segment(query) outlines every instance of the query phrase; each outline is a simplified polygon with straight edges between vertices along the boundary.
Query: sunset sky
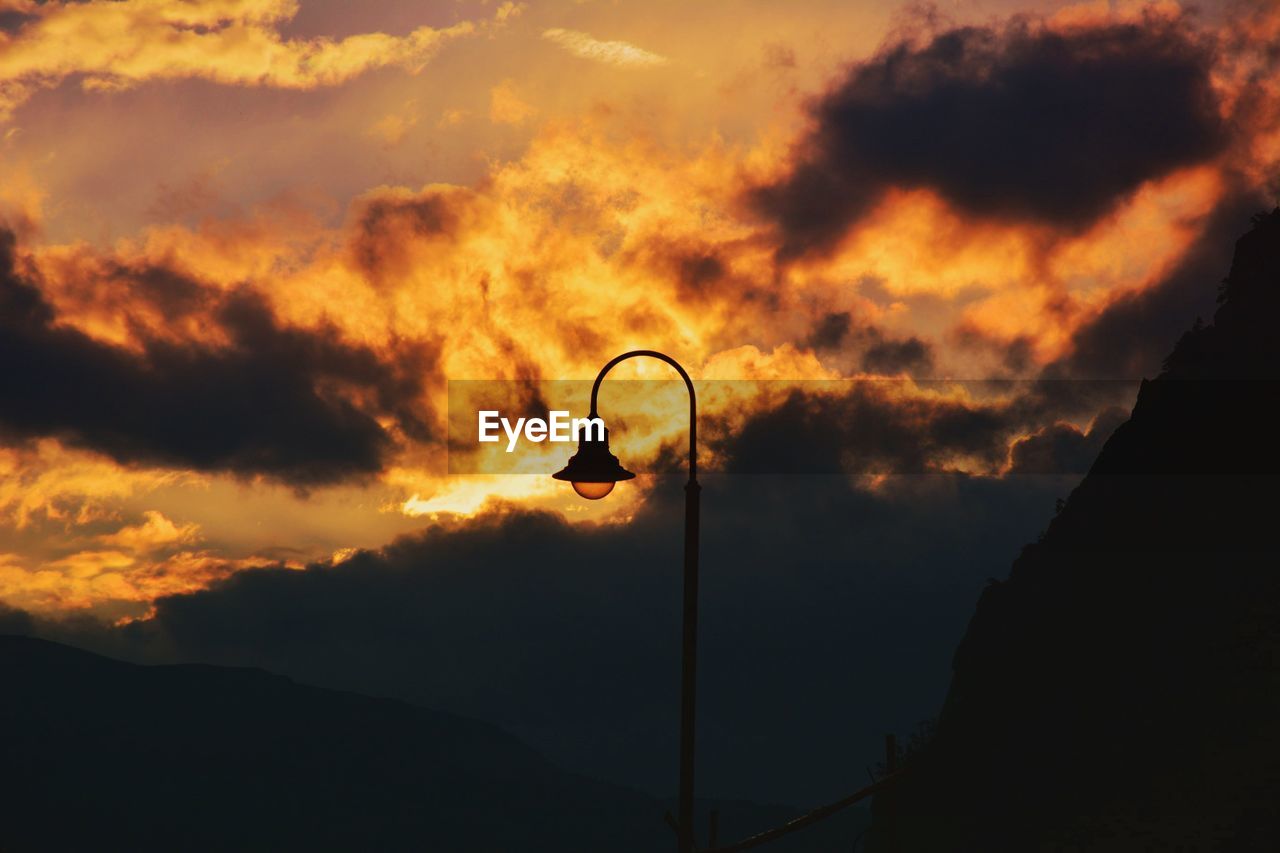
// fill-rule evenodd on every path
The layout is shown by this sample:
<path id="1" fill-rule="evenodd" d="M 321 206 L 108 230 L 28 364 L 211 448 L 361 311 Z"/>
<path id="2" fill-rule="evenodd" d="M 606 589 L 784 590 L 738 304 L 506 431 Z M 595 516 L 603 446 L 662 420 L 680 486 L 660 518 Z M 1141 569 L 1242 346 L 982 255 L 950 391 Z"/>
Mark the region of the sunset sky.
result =
<path id="1" fill-rule="evenodd" d="M 1181 332 L 1213 310 L 1214 288 L 1251 213 L 1275 205 L 1280 147 L 1280 9 L 1268 2 L 1073 3 L 960 0 L 933 5 L 868 2 L 463 2 L 301 0 L 0 0 L 0 603 L 39 619 L 115 624 L 155 622 L 157 602 L 194 608 L 201 590 L 263 567 L 314 574 L 440 542 L 455 557 L 466 543 L 519 537 L 519 524 L 553 524 L 556 541 L 617 535 L 669 509 L 646 476 L 589 506 L 547 476 L 449 476 L 445 445 L 448 379 L 590 379 L 607 359 L 630 348 L 663 349 L 701 380 L 780 380 L 759 393 L 707 395 L 707 468 L 729 472 L 788 429 L 833 429 L 847 476 L 830 487 L 868 512 L 926 513 L 942 499 L 901 474 L 935 474 L 992 494 L 1025 473 L 1078 475 Z M 630 468 L 655 463 L 684 438 L 679 407 L 670 419 L 614 439 Z M 993 552 L 993 575 L 1064 488 L 1055 482 Z M 951 494 L 946 524 L 978 540 L 986 529 Z M 987 392 L 927 379 L 1028 379 Z M 669 378 L 656 362 L 620 367 L 616 377 Z M 785 500 L 772 507 L 774 531 L 796 531 Z M 788 381 L 878 378 L 896 382 L 795 386 Z M 1083 393 L 1064 380 L 1126 380 Z M 801 398 L 835 425 L 792 411 Z M 827 557 L 863 547 L 832 542 Z"/>

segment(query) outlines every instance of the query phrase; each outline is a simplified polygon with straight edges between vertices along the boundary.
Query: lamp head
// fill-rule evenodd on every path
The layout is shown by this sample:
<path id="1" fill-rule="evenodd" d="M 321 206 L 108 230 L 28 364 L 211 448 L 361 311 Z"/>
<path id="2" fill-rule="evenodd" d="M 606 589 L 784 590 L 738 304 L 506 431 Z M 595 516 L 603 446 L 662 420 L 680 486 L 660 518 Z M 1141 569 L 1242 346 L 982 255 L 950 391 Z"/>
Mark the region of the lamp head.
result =
<path id="1" fill-rule="evenodd" d="M 580 438 L 578 451 L 570 459 L 564 468 L 552 475 L 555 479 L 569 481 L 580 496 L 589 500 L 598 500 L 609 494 L 617 482 L 634 478 L 635 474 L 623 468 L 617 458 L 609 450 L 608 429 L 604 430 L 603 440 L 592 440 L 589 428 Z"/>

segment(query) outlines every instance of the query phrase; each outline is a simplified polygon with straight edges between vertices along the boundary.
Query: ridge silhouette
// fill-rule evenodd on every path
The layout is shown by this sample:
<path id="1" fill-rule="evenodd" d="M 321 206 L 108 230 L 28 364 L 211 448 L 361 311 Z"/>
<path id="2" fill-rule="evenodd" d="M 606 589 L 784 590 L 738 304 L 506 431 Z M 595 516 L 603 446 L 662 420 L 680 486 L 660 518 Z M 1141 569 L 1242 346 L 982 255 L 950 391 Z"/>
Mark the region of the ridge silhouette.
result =
<path id="1" fill-rule="evenodd" d="M 262 670 L 202 665 L 139 666 L 36 638 L 0 635 L 0 849 L 3 853 L 109 851 L 170 853 L 174 851 L 459 851 L 649 851 L 671 848 L 674 837 L 661 816 L 672 805 L 629 789 L 563 771 L 511 735 L 485 723 L 388 699 L 302 685 Z M 701 803 L 700 826 L 706 827 L 708 807 L 718 807 L 724 831 L 747 835 L 796 816 L 798 809 L 741 802 Z M 795 853 L 820 851 L 857 833 L 865 812 L 823 834 L 780 848 Z"/>
<path id="2" fill-rule="evenodd" d="M 1088 473 L 1037 542 L 1024 548 L 1007 579 L 985 589 L 953 661 L 953 679 L 931 742 L 909 757 L 903 782 L 874 803 L 868 851 L 976 851 L 1272 851 L 1280 838 L 1280 578 L 1276 416 L 1280 409 L 1280 213 L 1279 209 L 1255 217 L 1252 230 L 1239 239 L 1212 325 L 1195 327 L 1179 340 L 1159 377 L 1143 383 L 1131 416 L 1108 440 Z"/>

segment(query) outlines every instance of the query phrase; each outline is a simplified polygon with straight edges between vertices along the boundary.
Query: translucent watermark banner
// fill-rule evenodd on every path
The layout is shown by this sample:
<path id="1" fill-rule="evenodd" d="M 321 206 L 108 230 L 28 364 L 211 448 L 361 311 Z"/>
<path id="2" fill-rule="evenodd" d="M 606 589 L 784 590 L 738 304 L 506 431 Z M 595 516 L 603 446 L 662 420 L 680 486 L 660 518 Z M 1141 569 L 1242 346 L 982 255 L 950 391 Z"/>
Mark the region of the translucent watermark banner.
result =
<path id="1" fill-rule="evenodd" d="M 705 472 L 756 474 L 892 474 L 961 471 L 977 473 L 1083 473 L 1113 430 L 1127 418 L 1139 390 L 1138 380 L 882 379 L 833 380 L 696 380 L 699 468 Z M 608 379 L 599 386 L 596 419 L 591 418 L 591 380 L 450 380 L 448 384 L 448 473 L 548 475 L 562 468 L 582 440 L 601 441 L 606 431 L 610 449 L 627 469 L 639 474 L 683 471 L 688 457 L 689 397 L 683 381 Z"/>

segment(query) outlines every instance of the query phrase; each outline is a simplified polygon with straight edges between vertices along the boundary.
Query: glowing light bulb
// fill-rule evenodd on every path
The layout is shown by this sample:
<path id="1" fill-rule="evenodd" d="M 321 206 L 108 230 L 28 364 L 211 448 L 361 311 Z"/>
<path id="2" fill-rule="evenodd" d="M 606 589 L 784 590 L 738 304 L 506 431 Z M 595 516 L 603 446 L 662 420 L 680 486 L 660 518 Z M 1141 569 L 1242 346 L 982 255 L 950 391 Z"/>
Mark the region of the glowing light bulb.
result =
<path id="1" fill-rule="evenodd" d="M 577 494 L 586 499 L 591 500 L 598 500 L 603 498 L 609 494 L 615 486 L 615 482 L 579 482 L 573 481 L 572 485 Z"/>

